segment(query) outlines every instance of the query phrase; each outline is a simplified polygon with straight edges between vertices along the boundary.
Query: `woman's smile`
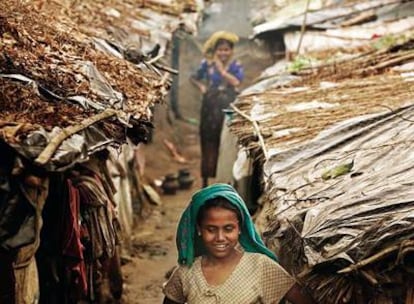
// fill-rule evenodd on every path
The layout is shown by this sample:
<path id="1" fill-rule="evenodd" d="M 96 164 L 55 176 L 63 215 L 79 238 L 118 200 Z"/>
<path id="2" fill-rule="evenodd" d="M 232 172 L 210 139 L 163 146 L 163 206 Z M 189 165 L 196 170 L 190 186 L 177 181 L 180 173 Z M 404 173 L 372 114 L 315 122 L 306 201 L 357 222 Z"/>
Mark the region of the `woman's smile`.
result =
<path id="1" fill-rule="evenodd" d="M 232 255 L 238 243 L 240 230 L 239 223 L 237 216 L 233 211 L 219 207 L 215 207 L 208 210 L 199 228 L 204 245 L 209 254 L 213 257 L 218 258 L 224 258 Z"/>

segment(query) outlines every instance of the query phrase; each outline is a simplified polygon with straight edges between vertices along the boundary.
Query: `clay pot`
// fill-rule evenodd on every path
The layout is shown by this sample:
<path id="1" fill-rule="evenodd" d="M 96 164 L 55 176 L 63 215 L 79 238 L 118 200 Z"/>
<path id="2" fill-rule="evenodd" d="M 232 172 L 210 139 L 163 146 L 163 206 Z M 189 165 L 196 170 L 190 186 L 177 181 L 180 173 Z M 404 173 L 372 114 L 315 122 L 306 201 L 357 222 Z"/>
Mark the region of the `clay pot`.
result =
<path id="1" fill-rule="evenodd" d="M 167 174 L 164 179 L 163 183 L 162 183 L 161 187 L 163 190 L 164 194 L 175 194 L 177 190 L 180 186 L 178 182 L 178 178 L 176 174 Z"/>
<path id="2" fill-rule="evenodd" d="M 194 182 L 194 177 L 192 176 L 191 175 L 188 169 L 180 169 L 179 171 L 178 180 L 180 188 L 181 189 L 190 189 Z"/>

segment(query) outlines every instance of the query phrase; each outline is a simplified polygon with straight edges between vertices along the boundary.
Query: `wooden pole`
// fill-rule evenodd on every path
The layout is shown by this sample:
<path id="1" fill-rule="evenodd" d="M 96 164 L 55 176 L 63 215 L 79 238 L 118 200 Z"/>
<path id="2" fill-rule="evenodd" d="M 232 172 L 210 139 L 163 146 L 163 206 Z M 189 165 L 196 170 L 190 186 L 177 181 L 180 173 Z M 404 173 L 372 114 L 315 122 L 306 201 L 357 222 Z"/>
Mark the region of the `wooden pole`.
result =
<path id="1" fill-rule="evenodd" d="M 50 159 L 63 141 L 72 135 L 88 127 L 97 122 L 113 116 L 117 114 L 117 111 L 113 109 L 107 109 L 102 112 L 94 116 L 90 117 L 79 124 L 70 126 L 64 129 L 56 136 L 51 140 L 45 148 L 36 159 L 34 163 L 41 166 L 46 164 Z"/>
<path id="2" fill-rule="evenodd" d="M 232 104 L 230 104 L 231 108 L 240 115 L 252 123 L 253 126 L 257 133 L 259 141 L 260 144 L 266 161 L 267 159 L 268 161 L 269 157 L 268 152 L 259 126 L 257 122 L 247 115 L 241 111 L 236 107 Z"/>
<path id="3" fill-rule="evenodd" d="M 296 53 L 296 55 L 298 55 L 300 50 L 304 34 L 306 29 L 307 15 L 309 8 L 310 4 L 310 0 L 307 0 L 306 7 L 305 9 L 303 22 L 301 28 L 301 32 L 297 48 Z"/>

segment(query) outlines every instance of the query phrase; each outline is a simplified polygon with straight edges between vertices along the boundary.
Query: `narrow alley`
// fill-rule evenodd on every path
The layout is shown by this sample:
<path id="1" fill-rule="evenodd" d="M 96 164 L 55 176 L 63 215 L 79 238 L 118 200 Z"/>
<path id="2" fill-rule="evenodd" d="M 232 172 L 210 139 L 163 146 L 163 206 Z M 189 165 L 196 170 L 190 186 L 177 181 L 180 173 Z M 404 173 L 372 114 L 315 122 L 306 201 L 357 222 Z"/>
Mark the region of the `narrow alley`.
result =
<path id="1" fill-rule="evenodd" d="M 1 0 L 0 5 L 0 271 L 0 304 L 237 304 L 260 303 L 325 304 L 414 304 L 414 152 L 414 0 L 69 0 Z"/>

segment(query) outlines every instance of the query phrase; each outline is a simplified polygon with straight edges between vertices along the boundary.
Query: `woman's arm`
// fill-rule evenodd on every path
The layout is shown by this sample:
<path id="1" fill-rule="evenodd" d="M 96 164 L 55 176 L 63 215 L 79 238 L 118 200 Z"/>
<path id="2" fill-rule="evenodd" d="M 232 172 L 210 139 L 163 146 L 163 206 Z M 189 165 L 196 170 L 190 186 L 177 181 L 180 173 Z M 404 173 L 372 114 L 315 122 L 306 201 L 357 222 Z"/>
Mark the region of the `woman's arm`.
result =
<path id="1" fill-rule="evenodd" d="M 217 69 L 223 78 L 231 85 L 236 88 L 237 87 L 239 86 L 241 82 L 240 81 L 237 77 L 228 72 L 221 61 L 219 59 L 215 59 L 215 65 Z"/>
<path id="2" fill-rule="evenodd" d="M 197 86 L 201 93 L 204 94 L 206 93 L 207 89 L 203 82 L 202 82 L 198 80 L 194 77 L 190 77 L 190 81 L 196 86 Z"/>
<path id="3" fill-rule="evenodd" d="M 181 304 L 179 303 L 178 303 L 169 299 L 170 298 L 164 297 L 163 304 Z"/>
<path id="4" fill-rule="evenodd" d="M 292 286 L 292 287 L 287 293 L 285 297 L 286 301 L 287 300 L 293 304 L 316 304 L 316 303 L 303 287 L 296 283 Z"/>
<path id="5" fill-rule="evenodd" d="M 220 72 L 223 78 L 231 85 L 236 88 L 240 85 L 240 81 L 233 75 L 225 70 L 222 72 Z"/>

